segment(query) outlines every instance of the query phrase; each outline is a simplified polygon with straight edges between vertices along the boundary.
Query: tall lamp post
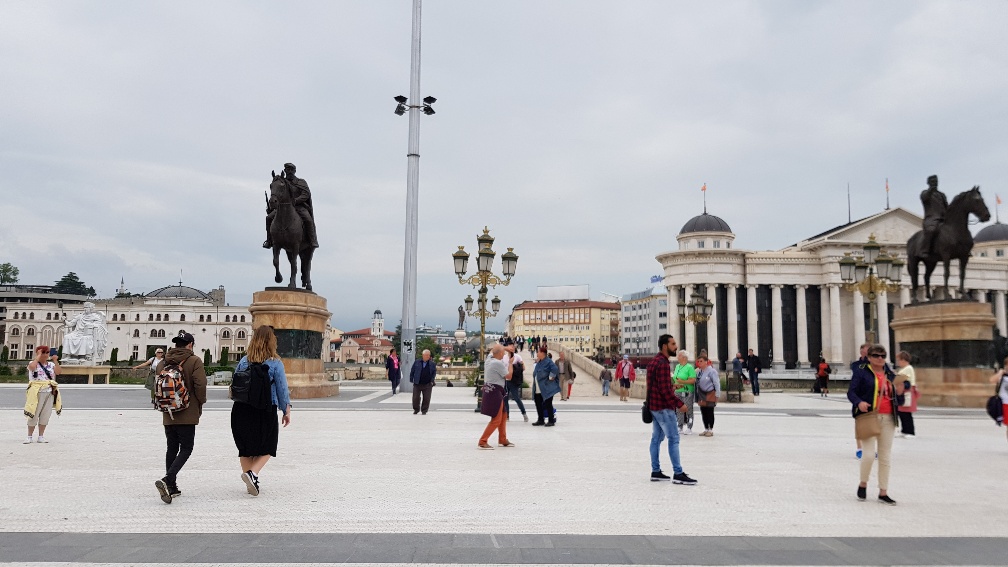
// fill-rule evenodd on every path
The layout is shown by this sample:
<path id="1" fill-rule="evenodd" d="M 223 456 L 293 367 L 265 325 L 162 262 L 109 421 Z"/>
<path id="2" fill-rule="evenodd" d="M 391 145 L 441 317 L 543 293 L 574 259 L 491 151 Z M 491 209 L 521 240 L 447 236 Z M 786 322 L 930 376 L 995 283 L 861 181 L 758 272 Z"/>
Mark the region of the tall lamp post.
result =
<path id="1" fill-rule="evenodd" d="M 874 303 L 878 294 L 884 291 L 895 293 L 899 291 L 904 262 L 897 257 L 888 255 L 876 241 L 873 233 L 862 247 L 863 256 L 853 257 L 849 251 L 839 260 L 840 274 L 845 289 L 852 292 L 858 291 L 869 299 L 870 303 Z M 878 318 L 875 309 L 869 308 L 869 342 L 876 343 L 879 339 Z"/>
<path id="2" fill-rule="evenodd" d="M 466 277 L 469 255 L 461 245 L 453 255 L 454 269 L 461 285 L 470 285 L 478 289 L 477 308 L 473 308 L 474 300 L 470 294 L 465 300 L 465 310 L 469 316 L 480 318 L 480 339 L 479 372 L 476 381 L 477 406 L 475 411 L 480 411 L 485 355 L 485 323 L 487 318 L 496 316 L 499 311 L 501 300 L 495 296 L 491 302 L 492 312 L 487 310 L 487 293 L 490 287 L 501 285 L 508 286 L 515 273 L 518 256 L 511 247 L 501 256 L 503 277 L 495 275 L 492 271 L 494 258 L 496 254 L 492 249 L 494 238 L 489 234 L 489 230 L 485 226 L 483 234 L 477 237 L 478 246 L 477 259 L 477 272 L 471 276 Z"/>
<path id="3" fill-rule="evenodd" d="M 706 299 L 696 291 L 690 297 L 690 303 L 681 302 L 677 304 L 680 320 L 686 322 L 694 324 L 698 331 L 693 334 L 695 338 L 698 334 L 699 325 L 707 323 L 712 313 L 714 305 L 710 300 Z"/>
<path id="4" fill-rule="evenodd" d="M 415 359 L 416 331 L 416 313 L 418 201 L 419 141 L 419 119 L 421 110 L 425 115 L 433 115 L 434 111 L 431 105 L 437 100 L 433 97 L 425 97 L 422 104 L 415 104 L 420 97 L 421 0 L 413 0 L 412 17 L 410 93 L 409 99 L 401 95 L 394 98 L 397 103 L 394 113 L 400 116 L 409 111 L 407 190 L 405 241 L 401 338 L 403 344 L 400 347 L 402 358 L 401 367 L 409 369 Z M 412 392 L 412 384 L 407 381 L 402 383 L 402 392 Z"/>

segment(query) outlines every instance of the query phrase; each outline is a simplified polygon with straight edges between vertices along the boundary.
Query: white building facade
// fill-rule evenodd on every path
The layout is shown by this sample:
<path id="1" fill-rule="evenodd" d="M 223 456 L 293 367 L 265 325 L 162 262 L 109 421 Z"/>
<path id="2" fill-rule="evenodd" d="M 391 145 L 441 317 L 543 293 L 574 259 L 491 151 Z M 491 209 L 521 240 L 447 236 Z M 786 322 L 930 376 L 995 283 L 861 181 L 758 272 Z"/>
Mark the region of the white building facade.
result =
<path id="1" fill-rule="evenodd" d="M 639 292 L 623 295 L 621 303 L 622 309 L 620 325 L 621 333 L 621 353 L 631 355 L 656 354 L 658 337 L 662 334 L 669 333 L 668 326 L 669 317 L 668 292 L 663 286 L 655 286 Z"/>
<path id="2" fill-rule="evenodd" d="M 889 325 L 894 309 L 910 303 L 910 278 L 905 268 L 896 293 L 878 292 L 873 302 L 840 279 L 839 260 L 847 253 L 861 254 L 863 246 L 872 235 L 888 254 L 906 259 L 906 241 L 922 227 L 922 218 L 901 208 L 894 208 L 835 228 L 777 251 L 748 251 L 735 248 L 735 235 L 722 219 L 705 213 L 689 220 L 677 236 L 678 250 L 662 253 L 655 258 L 662 265 L 672 319 L 671 329 L 681 346 L 693 354 L 705 348 L 711 358 L 723 364 L 736 354 L 752 348 L 766 366 L 779 369 L 808 368 L 822 356 L 835 367 L 858 358 L 858 347 L 873 335 L 893 356 L 893 338 Z M 997 222 L 977 233 L 973 256 L 968 265 L 965 286 L 970 297 L 990 304 L 1002 334 L 1006 331 L 1005 303 L 1008 290 L 1008 227 Z M 679 321 L 677 307 L 695 292 L 715 304 L 708 322 L 697 324 Z M 953 261 L 949 287 L 958 287 L 958 267 Z M 943 271 L 940 265 L 932 276 L 931 286 L 942 283 Z"/>

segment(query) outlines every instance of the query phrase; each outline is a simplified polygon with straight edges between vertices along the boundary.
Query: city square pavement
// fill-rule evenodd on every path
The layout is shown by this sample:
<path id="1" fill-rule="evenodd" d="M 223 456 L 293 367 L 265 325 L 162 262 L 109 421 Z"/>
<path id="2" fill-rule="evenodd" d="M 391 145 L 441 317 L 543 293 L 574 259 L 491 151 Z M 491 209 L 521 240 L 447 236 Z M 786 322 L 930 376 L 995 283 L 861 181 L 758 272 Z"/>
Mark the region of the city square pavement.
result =
<path id="1" fill-rule="evenodd" d="M 694 487 L 649 482 L 649 427 L 640 422 L 640 403 L 588 395 L 557 403 L 557 427 L 531 427 L 514 409 L 507 434 L 516 447 L 478 450 L 475 444 L 488 419 L 475 412 L 471 388 L 436 386 L 429 415 L 413 415 L 408 394 L 392 396 L 383 383 L 344 384 L 339 398 L 295 401 L 291 426 L 281 430 L 279 454 L 261 473 L 262 495 L 247 495 L 231 436 L 226 388 L 213 387 L 197 433 L 196 449 L 177 481 L 183 494 L 170 505 L 162 504 L 152 483 L 164 473 L 164 438 L 160 414 L 150 408 L 141 387 L 64 386 L 64 413 L 52 418 L 46 444 L 24 445 L 23 385 L 0 385 L 0 564 L 130 564 L 578 564 L 829 565 L 864 564 L 1008 564 L 1008 441 L 981 410 L 922 409 L 917 418 L 918 438 L 895 440 L 890 495 L 899 502 L 895 508 L 878 504 L 874 474 L 867 503 L 855 500 L 858 475 L 849 405 L 841 394 L 825 399 L 806 393 L 766 393 L 754 404 L 719 404 L 714 437 L 684 436 L 681 446 L 684 469 L 700 483 Z M 672 471 L 664 444 L 661 467 Z"/>

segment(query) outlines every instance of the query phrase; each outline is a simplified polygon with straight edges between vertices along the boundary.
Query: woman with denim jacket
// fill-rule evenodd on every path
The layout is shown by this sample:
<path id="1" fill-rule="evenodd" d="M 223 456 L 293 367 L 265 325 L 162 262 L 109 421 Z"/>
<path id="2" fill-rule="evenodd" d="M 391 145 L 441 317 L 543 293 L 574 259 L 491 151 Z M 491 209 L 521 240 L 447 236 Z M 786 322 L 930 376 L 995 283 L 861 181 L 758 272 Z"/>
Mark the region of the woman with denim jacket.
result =
<path id="1" fill-rule="evenodd" d="M 875 411 L 875 418 L 880 421 L 881 431 L 879 435 L 862 440 L 866 457 L 860 460 L 860 482 L 857 492 L 858 500 L 866 500 L 867 486 L 874 460 L 866 456 L 877 452 L 878 468 L 879 502 L 891 505 L 897 504 L 887 493 L 891 462 L 891 452 L 897 421 L 898 397 L 903 396 L 904 388 L 902 381 L 894 381 L 895 375 L 886 365 L 886 352 L 884 347 L 876 344 L 867 349 L 867 362 L 855 366 L 847 396 L 852 404 L 852 414 L 855 418 L 864 413 Z"/>

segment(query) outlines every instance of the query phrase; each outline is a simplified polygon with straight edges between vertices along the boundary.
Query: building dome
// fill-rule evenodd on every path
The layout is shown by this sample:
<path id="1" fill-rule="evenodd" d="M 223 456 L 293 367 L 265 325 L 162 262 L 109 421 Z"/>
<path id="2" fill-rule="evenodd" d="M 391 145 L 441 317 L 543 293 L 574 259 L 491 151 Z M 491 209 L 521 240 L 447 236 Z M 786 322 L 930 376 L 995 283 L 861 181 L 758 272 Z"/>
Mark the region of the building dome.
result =
<path id="1" fill-rule="evenodd" d="M 382 317 L 382 313 L 380 309 L 376 309 L 374 312 L 374 316 L 377 317 Z"/>
<path id="2" fill-rule="evenodd" d="M 689 233 L 704 232 L 722 232 L 731 233 L 732 231 L 726 222 L 719 217 L 705 213 L 694 217 L 685 223 L 679 233 L 680 235 Z"/>
<path id="3" fill-rule="evenodd" d="M 170 286 L 163 287 L 146 294 L 145 298 L 180 299 L 213 300 L 209 295 L 197 289 L 179 284 Z"/>
<path id="4" fill-rule="evenodd" d="M 974 243 L 979 243 L 1001 241 L 1008 241 L 1008 224 L 1003 224 L 997 221 L 996 223 L 986 227 L 979 231 L 975 237 L 974 235 Z"/>

